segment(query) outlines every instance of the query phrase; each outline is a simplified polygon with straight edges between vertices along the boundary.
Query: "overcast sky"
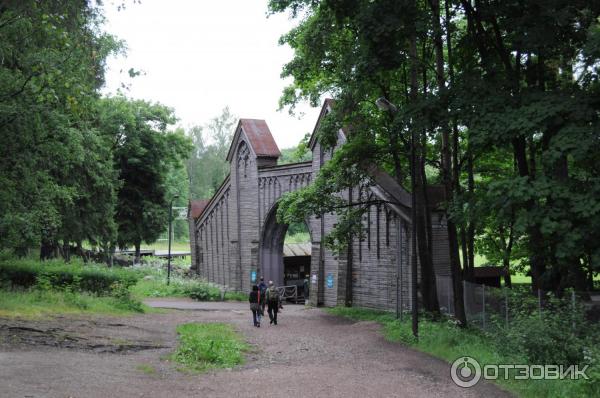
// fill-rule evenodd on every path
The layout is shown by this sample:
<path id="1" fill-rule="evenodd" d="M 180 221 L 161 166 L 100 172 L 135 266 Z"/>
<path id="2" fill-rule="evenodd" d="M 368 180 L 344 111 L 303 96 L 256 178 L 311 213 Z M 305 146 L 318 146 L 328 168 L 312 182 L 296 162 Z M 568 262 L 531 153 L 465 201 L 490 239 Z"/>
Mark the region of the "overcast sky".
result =
<path id="1" fill-rule="evenodd" d="M 109 60 L 105 93 L 115 93 L 122 83 L 129 84 L 131 89 L 125 94 L 130 97 L 156 101 L 174 108 L 182 126 L 204 125 L 227 105 L 237 117 L 265 119 L 280 148 L 295 146 L 306 132 L 311 132 L 320 110 L 305 105 L 298 108 L 305 114 L 301 118 L 290 116 L 286 110 L 277 112 L 278 103 L 283 87 L 291 82 L 280 79 L 282 66 L 292 59 L 293 53 L 289 47 L 278 45 L 278 38 L 295 24 L 284 14 L 267 16 L 267 0 L 142 0 L 141 4 L 126 3 L 126 10 L 117 11 L 117 6 L 121 1 L 105 1 L 106 30 L 127 42 L 128 56 Z M 130 80 L 127 72 L 132 67 L 145 74 Z"/>

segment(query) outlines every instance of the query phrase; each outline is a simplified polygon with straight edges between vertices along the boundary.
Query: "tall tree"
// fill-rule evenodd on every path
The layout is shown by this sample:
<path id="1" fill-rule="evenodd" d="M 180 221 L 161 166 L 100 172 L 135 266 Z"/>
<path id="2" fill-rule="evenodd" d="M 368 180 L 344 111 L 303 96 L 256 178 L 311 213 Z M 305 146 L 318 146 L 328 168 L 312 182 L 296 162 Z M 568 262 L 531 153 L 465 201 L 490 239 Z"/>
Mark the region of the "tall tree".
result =
<path id="1" fill-rule="evenodd" d="M 98 8 L 89 2 L 40 2 L 32 1 L 4 1 L 0 7 L 0 113 L 0 181 L 0 248 L 10 248 L 20 255 L 26 254 L 29 248 L 40 245 L 42 258 L 56 254 L 61 239 L 68 247 L 68 242 L 112 236 L 112 227 L 105 217 L 111 214 L 114 204 L 114 176 L 110 167 L 104 167 L 112 163 L 111 154 L 103 148 L 103 143 L 90 122 L 94 116 L 94 105 L 104 78 L 105 61 L 109 54 L 120 49 L 120 44 L 111 36 L 100 32 L 101 15 Z M 78 218 L 75 212 L 93 212 L 89 217 Z M 98 212 L 104 215 L 96 217 Z"/>
<path id="2" fill-rule="evenodd" d="M 507 269 L 511 258 L 525 254 L 525 265 L 532 272 L 533 288 L 560 291 L 569 286 L 584 290 L 598 267 L 597 221 L 600 217 L 598 197 L 598 168 L 591 159 L 598 148 L 600 37 L 600 3 L 589 0 L 466 1 L 438 0 L 418 1 L 343 1 L 271 0 L 270 12 L 290 11 L 293 16 L 303 15 L 300 24 L 280 39 L 294 48 L 295 56 L 283 69 L 283 75 L 294 79 L 282 95 L 281 104 L 292 106 L 305 99 L 316 105 L 323 94 L 334 94 L 337 106 L 331 121 L 323 124 L 319 138 L 324 145 L 334 145 L 337 128 L 352 125 L 347 144 L 335 154 L 331 167 L 325 167 L 314 186 L 285 199 L 284 203 L 291 212 L 303 209 L 319 213 L 344 205 L 326 195 L 354 185 L 365 176 L 354 166 L 362 161 L 374 161 L 405 184 L 410 173 L 407 164 L 410 135 L 418 134 L 416 195 L 427 201 L 427 180 L 444 184 L 450 237 L 450 248 L 457 312 L 460 308 L 462 270 L 457 245 L 462 244 L 464 276 L 472 277 L 476 248 L 500 260 Z M 397 105 L 398 113 L 382 115 L 372 104 L 381 95 Z M 348 224 L 338 223 L 340 239 L 351 225 L 348 217 Z M 419 229 L 420 241 L 428 241 L 428 230 Z M 427 223 L 427 213 L 421 212 L 417 221 Z M 422 247 L 419 254 L 426 255 L 428 247 Z M 517 254 L 512 253 L 518 239 Z"/>
<path id="3" fill-rule="evenodd" d="M 212 119 L 209 123 L 204 126 L 195 126 L 188 130 L 188 134 L 192 139 L 194 146 L 192 154 L 187 163 L 187 169 L 189 178 L 190 192 L 191 199 L 202 199 L 209 198 L 214 194 L 229 172 L 229 165 L 226 159 L 227 154 L 238 118 L 232 114 L 227 106 L 222 111 L 220 115 Z"/>
<path id="4" fill-rule="evenodd" d="M 118 228 L 117 242 L 120 247 L 135 246 L 135 261 L 139 261 L 141 242 L 153 243 L 167 226 L 168 206 L 172 198 L 166 195 L 166 178 L 170 169 L 178 166 L 182 159 L 186 159 L 192 148 L 188 139 L 181 133 L 172 132 L 167 129 L 176 120 L 171 109 L 162 105 L 149 103 L 141 100 L 131 100 L 120 96 L 103 99 L 100 104 L 99 127 L 103 134 L 111 139 L 114 153 L 115 167 L 118 171 L 121 182 L 117 198 L 116 220 Z"/>

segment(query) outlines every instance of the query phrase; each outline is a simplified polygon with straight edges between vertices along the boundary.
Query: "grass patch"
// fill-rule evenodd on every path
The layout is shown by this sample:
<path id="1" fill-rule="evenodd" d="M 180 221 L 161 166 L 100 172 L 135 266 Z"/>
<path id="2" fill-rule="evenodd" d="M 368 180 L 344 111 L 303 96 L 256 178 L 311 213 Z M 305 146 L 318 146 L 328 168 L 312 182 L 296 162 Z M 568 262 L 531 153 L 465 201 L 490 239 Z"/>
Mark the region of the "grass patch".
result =
<path id="1" fill-rule="evenodd" d="M 136 366 L 136 369 L 148 375 L 153 375 L 157 373 L 156 369 L 151 365 L 145 364 L 140 364 Z"/>
<path id="2" fill-rule="evenodd" d="M 142 244 L 140 248 L 142 250 L 153 250 L 164 251 L 168 250 L 168 239 L 163 239 L 165 240 L 160 240 L 155 242 L 151 244 Z M 171 241 L 171 251 L 190 251 L 191 247 L 189 241 Z"/>
<path id="3" fill-rule="evenodd" d="M 499 350 L 493 337 L 477 329 L 461 329 L 449 320 L 436 322 L 422 318 L 419 323 L 419 341 L 413 338 L 410 316 L 405 316 L 404 321 L 398 321 L 392 313 L 356 308 L 336 307 L 327 309 L 328 313 L 359 321 L 374 321 L 382 324 L 384 337 L 389 340 L 402 343 L 445 360 L 450 363 L 462 356 L 467 355 L 474 358 L 483 366 L 487 364 L 527 364 L 532 362 L 520 351 L 509 354 L 503 353 Z M 591 380 L 497 380 L 498 385 L 522 397 L 581 397 L 600 396 L 598 361 L 591 359 L 591 366 L 587 373 Z M 564 347 L 556 346 L 556 350 L 563 351 Z"/>
<path id="4" fill-rule="evenodd" d="M 227 301 L 247 301 L 248 299 L 248 294 L 241 292 L 233 291 L 229 291 L 224 293 L 224 300 Z"/>
<path id="5" fill-rule="evenodd" d="M 184 366 L 185 370 L 197 371 L 199 372 L 217 368 L 230 368 L 243 363 L 244 359 L 243 353 L 248 351 L 249 347 L 242 338 L 230 325 L 222 323 L 189 323 L 187 324 L 179 325 L 176 330 L 179 335 L 179 345 L 172 357 L 175 361 Z"/>
<path id="6" fill-rule="evenodd" d="M 60 314 L 94 314 L 117 315 L 128 315 L 148 311 L 149 308 L 139 303 L 132 305 L 116 297 L 109 296 L 101 297 L 86 293 L 35 290 L 23 291 L 14 291 L 0 290 L 0 316 L 7 317 L 14 317 L 35 318 Z"/>
<path id="7" fill-rule="evenodd" d="M 189 297 L 201 301 L 221 301 L 221 289 L 217 286 L 211 283 L 201 280 L 188 278 L 176 277 L 172 278 L 169 285 L 166 284 L 166 279 L 161 275 L 149 275 L 130 288 L 134 296 L 142 298 L 147 297 Z"/>
<path id="8" fill-rule="evenodd" d="M 140 266 L 136 266 L 137 271 L 147 275 L 136 283 L 134 286 L 130 287 L 131 292 L 138 298 L 155 297 L 189 297 L 201 301 L 218 301 L 222 300 L 231 301 L 243 301 L 247 300 L 247 294 L 232 291 L 228 291 L 223 294 L 224 287 L 208 282 L 205 280 L 186 276 L 189 268 L 179 264 L 172 264 L 173 266 L 169 285 L 166 284 L 167 275 L 165 263 L 162 259 L 143 259 L 144 265 Z"/>

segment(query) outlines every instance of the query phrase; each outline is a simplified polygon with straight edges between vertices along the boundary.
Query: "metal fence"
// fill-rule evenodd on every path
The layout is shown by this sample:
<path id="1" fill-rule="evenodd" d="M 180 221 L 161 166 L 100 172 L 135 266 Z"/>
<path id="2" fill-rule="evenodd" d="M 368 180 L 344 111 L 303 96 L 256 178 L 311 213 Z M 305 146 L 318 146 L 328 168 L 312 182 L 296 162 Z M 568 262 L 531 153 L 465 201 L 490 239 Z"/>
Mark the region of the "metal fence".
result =
<path id="1" fill-rule="evenodd" d="M 468 323 L 486 330 L 493 325 L 502 325 L 509 326 L 519 312 L 538 313 L 541 317 L 545 312 L 556 310 L 556 300 L 552 293 L 539 290 L 535 293 L 516 295 L 511 289 L 494 287 L 463 281 L 463 292 L 466 317 Z M 455 315 L 452 281 L 451 276 L 436 276 L 437 293 L 441 311 L 446 314 Z M 570 307 L 574 314 L 582 305 L 590 314 L 595 307 L 597 313 L 600 308 L 600 303 L 596 303 L 592 300 L 583 300 L 582 297 L 590 297 L 589 292 L 579 292 L 571 291 L 562 297 L 560 305 Z M 593 321 L 598 319 L 592 315 L 587 318 Z"/>
<path id="2" fill-rule="evenodd" d="M 291 301 L 295 303 L 299 303 L 298 302 L 303 300 L 303 297 L 299 297 L 298 292 L 298 286 L 296 285 L 293 285 L 289 286 L 281 286 L 276 288 L 279 292 L 281 299 Z"/>

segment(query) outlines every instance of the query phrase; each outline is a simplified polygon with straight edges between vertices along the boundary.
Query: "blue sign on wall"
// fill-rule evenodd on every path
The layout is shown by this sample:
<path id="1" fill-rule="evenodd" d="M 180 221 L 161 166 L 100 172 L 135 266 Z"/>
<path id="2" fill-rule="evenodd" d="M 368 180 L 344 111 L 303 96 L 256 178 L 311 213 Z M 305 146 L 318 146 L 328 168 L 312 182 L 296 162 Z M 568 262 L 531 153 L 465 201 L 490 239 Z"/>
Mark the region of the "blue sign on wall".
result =
<path id="1" fill-rule="evenodd" d="M 252 283 L 256 282 L 257 278 L 257 272 L 254 270 L 252 270 L 251 273 L 251 281 Z"/>
<path id="2" fill-rule="evenodd" d="M 326 278 L 326 284 L 327 288 L 333 288 L 334 283 L 334 279 L 333 274 L 329 273 Z"/>

